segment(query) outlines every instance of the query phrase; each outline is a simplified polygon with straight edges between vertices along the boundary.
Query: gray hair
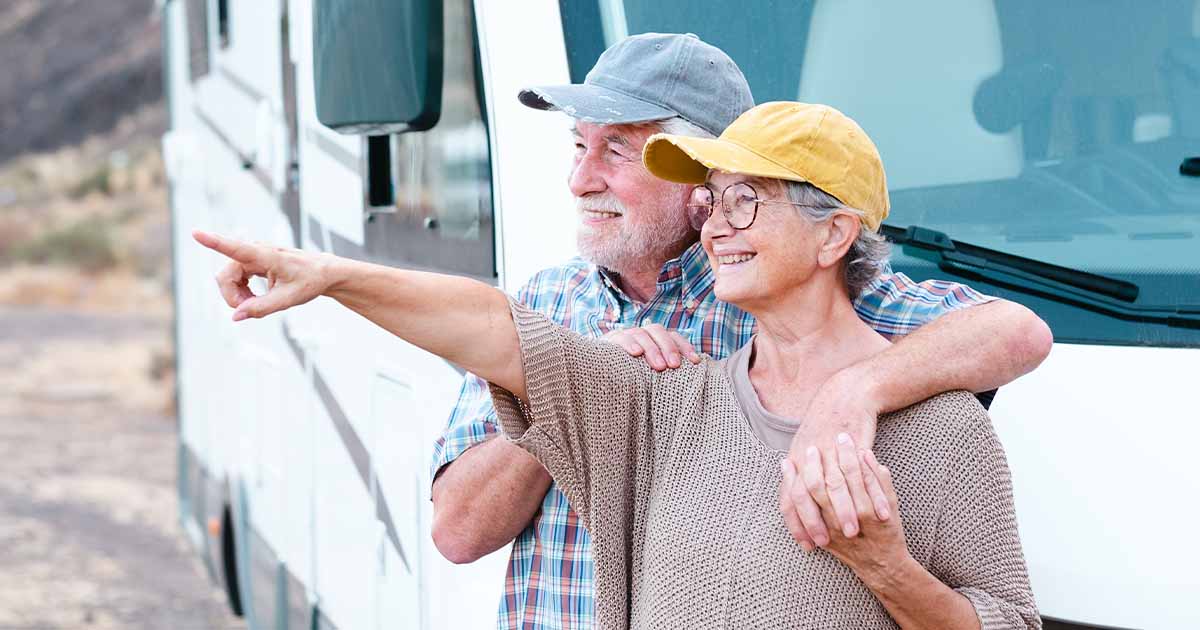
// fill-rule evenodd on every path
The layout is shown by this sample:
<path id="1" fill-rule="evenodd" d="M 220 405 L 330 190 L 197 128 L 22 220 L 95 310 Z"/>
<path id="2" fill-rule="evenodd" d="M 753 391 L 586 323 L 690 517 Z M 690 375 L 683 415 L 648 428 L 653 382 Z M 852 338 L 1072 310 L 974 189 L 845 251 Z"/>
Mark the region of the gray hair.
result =
<path id="1" fill-rule="evenodd" d="M 654 128 L 663 133 L 682 136 L 712 139 L 717 136 L 679 116 L 676 116 L 668 119 L 638 123 L 634 126 Z"/>
<path id="2" fill-rule="evenodd" d="M 848 294 L 852 300 L 858 297 L 873 280 L 878 277 L 888 262 L 890 247 L 882 234 L 863 225 L 857 237 L 845 255 L 844 281 Z M 806 219 L 815 223 L 825 222 L 838 210 L 851 213 L 861 218 L 865 215 L 861 210 L 847 206 L 833 196 L 808 182 L 784 182 L 787 197 L 791 202 L 804 205 L 796 207 Z"/>

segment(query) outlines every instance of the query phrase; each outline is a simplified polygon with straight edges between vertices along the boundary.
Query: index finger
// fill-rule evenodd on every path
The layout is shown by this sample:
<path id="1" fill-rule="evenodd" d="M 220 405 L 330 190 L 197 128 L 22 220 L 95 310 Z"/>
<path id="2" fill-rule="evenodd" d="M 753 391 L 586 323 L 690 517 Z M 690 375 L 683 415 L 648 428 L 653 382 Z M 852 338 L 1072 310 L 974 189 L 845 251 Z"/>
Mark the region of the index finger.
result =
<path id="1" fill-rule="evenodd" d="M 238 262 L 249 263 L 256 261 L 256 253 L 253 246 L 238 240 L 194 229 L 192 233 L 194 239 L 203 246 L 218 252 Z"/>
<path id="2" fill-rule="evenodd" d="M 864 457 L 868 465 L 875 474 L 879 481 L 883 491 L 887 497 L 890 503 L 894 506 L 898 505 L 898 498 L 892 480 L 890 470 L 879 462 L 872 451 L 866 449 Z"/>
<path id="3" fill-rule="evenodd" d="M 696 364 L 700 363 L 702 359 L 696 349 L 684 336 L 677 332 L 673 331 L 670 334 L 672 339 L 680 351 L 680 354 L 686 356 L 692 363 Z"/>
<path id="4" fill-rule="evenodd" d="M 828 453 L 822 453 L 820 457 L 828 457 L 829 461 L 824 465 L 825 483 L 828 495 L 828 499 L 839 522 L 842 533 L 847 538 L 852 538 L 858 534 L 859 530 L 858 525 L 857 509 L 850 493 L 849 483 L 843 474 L 838 459 L 838 453 L 834 450 Z"/>
<path id="5" fill-rule="evenodd" d="M 633 340 L 628 331 L 621 329 L 617 329 L 605 334 L 602 338 L 603 340 L 617 345 L 626 351 L 630 355 L 636 357 L 644 355 L 644 350 L 637 342 Z"/>
<path id="6" fill-rule="evenodd" d="M 836 450 L 838 462 L 843 474 L 853 505 L 859 516 L 865 516 L 873 510 L 869 494 L 864 479 L 865 475 L 860 466 L 858 454 L 853 441 L 847 433 L 840 433 L 836 438 Z M 857 521 L 854 525 L 858 525 Z"/>
<path id="7" fill-rule="evenodd" d="M 805 552 L 812 551 L 816 546 L 809 535 L 800 518 L 792 496 L 793 488 L 797 486 L 797 472 L 793 464 L 787 457 L 780 461 L 783 478 L 779 491 L 780 507 L 786 527 Z"/>

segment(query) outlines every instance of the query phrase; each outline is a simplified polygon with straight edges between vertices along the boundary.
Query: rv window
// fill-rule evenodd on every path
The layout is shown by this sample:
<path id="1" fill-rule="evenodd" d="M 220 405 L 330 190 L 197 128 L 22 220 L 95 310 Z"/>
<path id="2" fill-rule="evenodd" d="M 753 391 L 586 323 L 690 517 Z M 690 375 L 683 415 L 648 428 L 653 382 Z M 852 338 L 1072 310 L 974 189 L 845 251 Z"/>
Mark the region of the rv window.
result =
<path id="1" fill-rule="evenodd" d="M 227 48 L 230 44 L 229 15 L 229 5 L 228 0 L 217 0 L 218 26 L 218 40 L 222 49 Z"/>
<path id="2" fill-rule="evenodd" d="M 622 35 L 644 32 L 692 32 L 725 50 L 744 70 L 756 101 L 813 100 L 833 105 L 856 119 L 876 142 L 887 170 L 891 207 L 888 223 L 904 229 L 912 224 L 943 232 L 958 241 L 1129 282 L 1141 287 L 1134 307 L 1184 314 L 1200 301 L 1200 182 L 1179 168 L 1200 146 L 1200 6 L 1196 0 L 1145 0 L 1097 4 L 1032 0 L 917 0 L 906 2 L 762 0 L 749 12 L 742 3 L 717 3 L 695 12 L 685 0 L 559 0 L 572 78 L 583 77 L 605 46 Z M 1057 342 L 1200 347 L 1200 331 L 1179 320 L 1123 318 L 1014 282 L 992 283 L 928 259 L 923 250 L 897 247 L 892 252 L 893 269 L 919 280 L 938 278 L 970 283 L 979 290 L 1026 304 L 1050 324 Z"/>
<path id="3" fill-rule="evenodd" d="M 443 3 L 437 0 L 315 0 L 313 61 L 317 116 L 321 123 L 341 133 L 375 135 L 428 129 L 437 123 L 441 108 Z"/>
<path id="4" fill-rule="evenodd" d="M 371 207 L 371 220 L 365 227 L 366 253 L 371 259 L 390 264 L 428 268 L 470 275 L 488 281 L 495 277 L 490 151 L 483 102 L 483 88 L 470 0 L 447 0 L 444 5 L 444 97 L 446 101 L 439 123 L 429 131 L 393 135 L 390 154 L 395 204 L 386 213 Z"/>
<path id="5" fill-rule="evenodd" d="M 208 11 L 207 0 L 187 0 L 186 7 L 186 21 L 188 34 L 189 56 L 189 67 L 191 80 L 195 81 L 209 73 L 208 22 L 207 15 Z"/>

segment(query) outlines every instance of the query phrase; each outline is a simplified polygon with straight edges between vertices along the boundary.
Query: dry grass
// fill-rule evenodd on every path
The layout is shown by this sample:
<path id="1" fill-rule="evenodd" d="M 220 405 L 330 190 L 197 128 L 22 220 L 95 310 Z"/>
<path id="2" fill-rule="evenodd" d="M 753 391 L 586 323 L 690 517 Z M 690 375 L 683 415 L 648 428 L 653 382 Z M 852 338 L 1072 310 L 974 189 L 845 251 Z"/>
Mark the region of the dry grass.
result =
<path id="1" fill-rule="evenodd" d="M 145 140 L 131 147 L 101 151 L 102 144 L 94 143 L 49 154 L 29 156 L 8 163 L 0 171 L 0 305 L 45 306 L 82 309 L 91 311 L 148 312 L 169 315 L 170 297 L 169 220 L 162 163 L 155 143 Z"/>

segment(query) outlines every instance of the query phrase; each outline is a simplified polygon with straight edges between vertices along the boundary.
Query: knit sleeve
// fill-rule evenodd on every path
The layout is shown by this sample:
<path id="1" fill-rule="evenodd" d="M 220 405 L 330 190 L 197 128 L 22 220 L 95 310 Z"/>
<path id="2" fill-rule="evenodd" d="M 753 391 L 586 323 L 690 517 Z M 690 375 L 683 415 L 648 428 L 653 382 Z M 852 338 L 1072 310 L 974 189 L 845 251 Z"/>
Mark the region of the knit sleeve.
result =
<path id="1" fill-rule="evenodd" d="M 635 474 L 652 464 L 656 433 L 650 422 L 650 406 L 655 374 L 643 361 L 629 356 L 619 346 L 579 335 L 516 302 L 509 301 L 519 337 L 526 382 L 527 404 L 493 383 L 491 391 L 501 428 L 511 441 L 534 455 L 546 468 L 590 531 L 595 506 L 626 505 L 634 494 Z"/>
<path id="2" fill-rule="evenodd" d="M 977 612 L 982 630 L 1019 629 L 1039 629 L 1042 625 L 1033 596 L 1018 531 L 1010 473 L 1003 449 L 985 413 L 979 408 L 976 412 L 981 417 L 972 423 L 972 434 L 947 473 L 945 492 L 930 569 L 932 573 L 971 602 Z"/>

